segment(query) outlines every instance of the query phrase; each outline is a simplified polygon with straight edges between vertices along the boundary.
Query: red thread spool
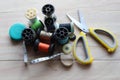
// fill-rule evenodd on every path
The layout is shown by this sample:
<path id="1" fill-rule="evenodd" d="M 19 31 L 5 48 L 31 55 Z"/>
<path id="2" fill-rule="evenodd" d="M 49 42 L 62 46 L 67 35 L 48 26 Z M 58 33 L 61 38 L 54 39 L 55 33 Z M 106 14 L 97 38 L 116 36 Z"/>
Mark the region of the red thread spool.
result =
<path id="1" fill-rule="evenodd" d="M 39 39 L 36 39 L 34 45 L 34 50 L 37 51 L 48 53 L 50 54 L 48 55 L 52 55 L 54 50 L 55 45 L 54 44 L 50 44 L 50 45 L 42 42 L 41 43 Z"/>

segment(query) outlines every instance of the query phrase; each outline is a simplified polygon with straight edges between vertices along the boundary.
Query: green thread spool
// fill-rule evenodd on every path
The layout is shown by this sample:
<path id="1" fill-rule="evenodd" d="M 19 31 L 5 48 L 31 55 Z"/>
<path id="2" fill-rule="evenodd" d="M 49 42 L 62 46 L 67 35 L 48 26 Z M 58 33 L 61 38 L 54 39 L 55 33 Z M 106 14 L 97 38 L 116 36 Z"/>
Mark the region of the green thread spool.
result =
<path id="1" fill-rule="evenodd" d="M 37 31 L 38 28 L 41 28 L 42 31 L 44 28 L 44 26 L 42 22 L 43 21 L 37 20 L 31 25 L 31 27 L 32 29 L 36 31 Z"/>

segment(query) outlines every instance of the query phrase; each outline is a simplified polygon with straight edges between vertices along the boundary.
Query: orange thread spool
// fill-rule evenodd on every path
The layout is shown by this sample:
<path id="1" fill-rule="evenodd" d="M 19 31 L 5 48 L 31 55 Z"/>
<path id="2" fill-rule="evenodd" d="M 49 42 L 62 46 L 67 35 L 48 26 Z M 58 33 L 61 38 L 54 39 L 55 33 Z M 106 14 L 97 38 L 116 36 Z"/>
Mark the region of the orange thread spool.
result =
<path id="1" fill-rule="evenodd" d="M 50 54 L 48 55 L 52 55 L 54 50 L 55 45 L 54 44 L 50 44 L 50 45 L 42 42 L 41 43 L 39 39 L 36 39 L 34 45 L 34 50 L 37 51 L 48 53 Z"/>
<path id="2" fill-rule="evenodd" d="M 40 42 L 38 46 L 38 49 L 39 51 L 48 53 L 50 45 Z"/>

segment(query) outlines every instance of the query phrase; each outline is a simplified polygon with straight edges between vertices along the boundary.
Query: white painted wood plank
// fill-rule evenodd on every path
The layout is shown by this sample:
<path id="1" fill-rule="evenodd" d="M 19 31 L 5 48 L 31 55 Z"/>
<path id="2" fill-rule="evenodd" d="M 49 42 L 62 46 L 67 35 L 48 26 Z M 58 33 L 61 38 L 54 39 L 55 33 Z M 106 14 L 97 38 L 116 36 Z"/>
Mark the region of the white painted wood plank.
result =
<path id="1" fill-rule="evenodd" d="M 119 68 L 120 66 L 120 61 L 109 61 L 103 62 L 105 61 L 97 62 L 99 61 L 94 62 L 91 66 L 82 66 L 76 63 L 70 68 L 65 68 L 64 65 L 63 67 L 59 61 L 53 62 L 46 62 L 33 65 L 30 65 L 27 67 L 24 66 L 23 62 L 19 61 L 20 62 L 16 61 L 11 61 L 5 62 L 7 61 L 3 62 L 5 61 L 1 62 L 0 63 L 0 67 L 1 65 L 0 71 L 1 71 L 0 75 L 0 79 L 5 80 L 34 80 L 32 79 L 37 80 L 41 79 L 48 80 L 48 79 L 55 80 L 62 80 L 60 79 L 65 80 L 77 80 L 79 79 L 86 80 L 90 79 L 88 80 L 110 80 L 117 79 L 119 80 L 120 78 L 119 74 L 120 70 Z"/>

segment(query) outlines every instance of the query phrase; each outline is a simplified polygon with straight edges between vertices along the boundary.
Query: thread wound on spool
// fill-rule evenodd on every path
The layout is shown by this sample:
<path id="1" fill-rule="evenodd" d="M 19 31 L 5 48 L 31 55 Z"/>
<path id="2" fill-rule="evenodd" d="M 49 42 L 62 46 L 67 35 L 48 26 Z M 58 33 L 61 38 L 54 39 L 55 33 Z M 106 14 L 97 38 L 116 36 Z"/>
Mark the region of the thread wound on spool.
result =
<path id="1" fill-rule="evenodd" d="M 38 46 L 38 49 L 40 52 L 44 52 L 48 53 L 49 51 L 49 49 L 50 45 L 40 42 Z"/>
<path id="2" fill-rule="evenodd" d="M 55 14 L 50 15 L 52 16 L 45 16 L 44 20 L 45 19 L 48 18 L 52 18 L 55 23 L 57 19 L 57 18 Z"/>
<path id="3" fill-rule="evenodd" d="M 31 8 L 27 10 L 25 14 L 25 17 L 31 21 L 32 22 L 34 22 L 37 18 L 37 10 L 35 8 Z"/>
<path id="4" fill-rule="evenodd" d="M 66 23 L 64 24 L 59 24 L 59 27 L 63 27 L 67 28 L 70 33 L 71 31 L 71 27 L 70 23 Z"/>
<path id="5" fill-rule="evenodd" d="M 39 39 L 36 39 L 34 45 L 34 50 L 37 51 L 48 53 L 50 54 L 48 55 L 52 55 L 54 50 L 55 45 L 54 44 L 50 44 L 50 45 L 42 42 L 41 43 Z"/>
<path id="6" fill-rule="evenodd" d="M 49 18 L 51 17 L 47 18 L 46 18 L 44 22 L 46 26 L 48 32 L 54 32 L 55 30 L 54 22 L 53 18 Z"/>
<path id="7" fill-rule="evenodd" d="M 60 44 L 64 44 L 68 42 L 68 29 L 64 27 L 61 27 L 57 29 L 55 33 L 55 35 L 57 39 Z"/>
<path id="8" fill-rule="evenodd" d="M 36 31 L 37 31 L 38 28 L 41 28 L 43 31 L 44 27 L 44 26 L 41 20 L 36 20 L 31 26 L 32 29 Z"/>
<path id="9" fill-rule="evenodd" d="M 46 43 L 51 43 L 51 40 L 53 36 L 52 37 L 53 34 L 49 32 L 41 31 L 40 34 L 39 39 L 40 37 L 40 40 Z"/>
<path id="10" fill-rule="evenodd" d="M 67 28 L 70 33 L 74 33 L 74 29 L 72 21 L 71 23 L 69 23 L 59 24 L 59 27 L 63 27 Z"/>

